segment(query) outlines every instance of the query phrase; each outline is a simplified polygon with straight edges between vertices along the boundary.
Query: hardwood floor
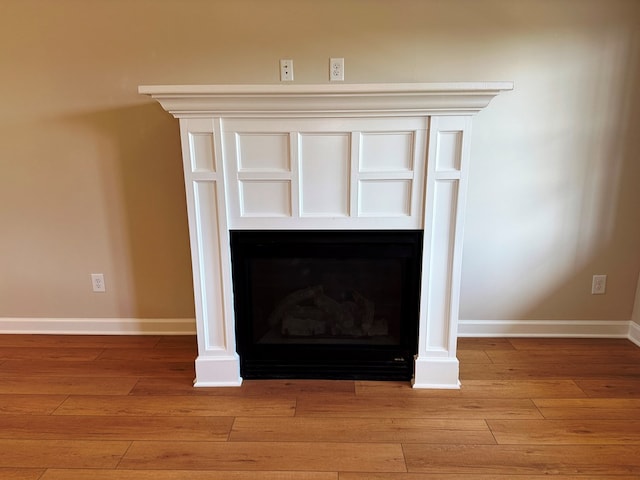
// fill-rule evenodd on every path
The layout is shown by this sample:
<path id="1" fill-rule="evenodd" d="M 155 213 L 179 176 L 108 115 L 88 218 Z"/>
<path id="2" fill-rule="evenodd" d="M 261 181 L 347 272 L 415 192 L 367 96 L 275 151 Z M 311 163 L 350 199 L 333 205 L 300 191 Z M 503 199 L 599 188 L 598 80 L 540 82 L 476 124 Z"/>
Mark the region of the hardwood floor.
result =
<path id="1" fill-rule="evenodd" d="M 195 341 L 194 337 L 140 337 L 0 335 L 0 478 L 10 480 L 255 480 L 404 480 L 505 479 L 623 480 L 640 478 L 640 349 L 627 340 L 587 339 L 459 339 L 462 386 L 460 390 L 415 390 L 401 382 L 337 381 L 246 381 L 241 388 L 192 388 Z"/>

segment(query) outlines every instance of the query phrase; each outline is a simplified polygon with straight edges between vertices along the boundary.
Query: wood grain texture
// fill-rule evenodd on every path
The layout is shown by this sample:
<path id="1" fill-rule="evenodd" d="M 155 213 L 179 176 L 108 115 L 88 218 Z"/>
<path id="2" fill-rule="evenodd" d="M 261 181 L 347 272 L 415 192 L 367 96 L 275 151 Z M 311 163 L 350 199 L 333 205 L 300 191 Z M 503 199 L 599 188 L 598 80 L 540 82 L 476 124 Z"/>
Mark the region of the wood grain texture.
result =
<path id="1" fill-rule="evenodd" d="M 98 358 L 104 350 L 99 348 L 74 348 L 50 347 L 40 348 L 0 347 L 0 360 L 40 360 L 57 361 L 61 360 L 76 361 L 81 361 L 85 362 L 94 360 Z"/>
<path id="2" fill-rule="evenodd" d="M 79 376 L 102 377 L 130 377 L 184 375 L 186 374 L 195 375 L 194 365 L 192 361 L 174 362 L 167 362 L 143 360 L 136 361 L 126 360 L 98 360 L 90 362 L 64 361 L 50 362 L 52 361 L 35 360 L 27 362 L 15 360 L 7 360 L 0 367 L 0 375 L 4 374 L 19 375 L 31 374 L 45 376 Z"/>
<path id="3" fill-rule="evenodd" d="M 63 402 L 67 397 L 63 395 L 28 395 L 0 394 L 0 415 L 48 415 L 54 412 Z"/>
<path id="4" fill-rule="evenodd" d="M 299 395 L 297 404 L 296 416 L 306 416 L 368 418 L 455 418 L 461 419 L 478 418 L 541 418 L 541 415 L 529 399 L 477 399 L 449 398 L 445 401 L 439 398 L 419 397 L 357 397 L 346 395 Z"/>
<path id="5" fill-rule="evenodd" d="M 136 348 L 155 347 L 164 337 L 159 336 L 113 335 L 65 335 L 16 334 L 12 335 L 0 335 L 0 347 L 45 348 L 51 347 L 74 348 Z M 192 335 L 191 340 L 196 339 Z"/>
<path id="6" fill-rule="evenodd" d="M 0 416 L 0 438 L 11 439 L 48 439 L 117 440 L 164 440 L 171 439 L 181 441 L 227 441 L 234 417 L 137 417 L 125 416 L 117 417 L 95 416 L 30 416 Z"/>
<path id="7" fill-rule="evenodd" d="M 570 362 L 560 363 L 525 363 L 513 365 L 509 364 L 460 364 L 460 377 L 462 382 L 469 380 L 504 380 L 563 379 L 570 378 L 576 380 L 580 379 L 611 378 L 640 378 L 640 363 L 612 363 L 607 361 L 590 363 L 579 363 Z"/>
<path id="8" fill-rule="evenodd" d="M 579 420 L 549 420 L 535 421 L 488 420 L 487 422 L 498 444 L 547 445 L 577 445 L 582 444 L 617 445 L 640 444 L 640 430 L 637 423 L 624 420 L 597 420 L 581 419 Z"/>
<path id="9" fill-rule="evenodd" d="M 0 359 L 0 478 L 11 480 L 394 480 L 626 480 L 640 478 L 640 379 L 636 357 L 639 349 L 627 341 L 583 339 L 459 339 L 462 383 L 461 390 L 415 390 L 406 382 L 283 380 L 251 380 L 236 388 L 193 388 L 196 337 L 170 336 L 133 337 L 0 336 L 0 353 L 4 344 L 6 360 Z M 36 355 L 41 347 L 47 359 Z"/>
<path id="10" fill-rule="evenodd" d="M 147 395 L 156 396 L 167 396 L 171 395 L 186 396 L 244 396 L 244 381 L 242 386 L 233 388 L 223 387 L 204 387 L 194 388 L 193 382 L 194 376 L 173 376 L 171 377 L 146 377 L 140 378 L 131 390 L 131 395 L 138 395 L 143 396 Z"/>
<path id="11" fill-rule="evenodd" d="M 629 398 L 640 398 L 640 378 L 630 378 L 628 379 L 605 379 L 583 380 L 577 380 L 576 383 L 585 393 L 589 397 Z"/>
<path id="12" fill-rule="evenodd" d="M 470 398 L 578 398 L 587 396 L 582 389 L 572 380 L 466 380 L 459 390 L 452 391 L 424 389 L 414 389 L 405 382 L 380 382 L 360 381 L 356 383 L 356 395 L 361 396 L 399 396 L 447 398 L 455 397 Z"/>
<path id="13" fill-rule="evenodd" d="M 536 475 L 526 474 L 522 475 L 518 474 L 473 474 L 472 476 L 463 473 L 459 474 L 404 473 L 383 473 L 385 474 L 373 473 L 346 472 L 339 475 L 339 480 L 637 480 L 637 477 L 632 475 Z"/>
<path id="14" fill-rule="evenodd" d="M 42 476 L 45 470 L 41 469 L 30 469 L 8 468 L 0 468 L 0 478 L 4 480 L 39 480 Z"/>
<path id="15" fill-rule="evenodd" d="M 493 363 L 487 352 L 480 350 L 462 350 L 458 352 L 457 357 L 460 362 L 471 364 L 471 363 L 478 364 L 484 364 Z"/>
<path id="16" fill-rule="evenodd" d="M 535 404 L 545 418 L 552 419 L 577 419 L 581 418 L 594 419 L 613 419 L 640 420 L 640 398 L 624 398 L 620 399 L 612 398 L 588 398 L 584 399 L 534 399 Z"/>
<path id="17" fill-rule="evenodd" d="M 410 472 L 475 474 L 530 475 L 578 475 L 582 474 L 597 475 L 640 475 L 640 446 L 578 445 L 567 446 L 563 445 L 544 446 L 530 445 L 499 445 L 489 446 L 451 445 L 437 446 L 414 444 L 403 445 L 407 467 Z"/>
<path id="18" fill-rule="evenodd" d="M 192 347 L 168 347 L 166 348 L 142 348 L 133 350 L 129 348 L 113 348 L 103 349 L 97 359 L 101 361 L 137 361 L 180 362 L 195 362 L 196 354 Z"/>
<path id="19" fill-rule="evenodd" d="M 270 471 L 208 471 L 186 470 L 129 470 L 119 469 L 115 470 L 59 469 L 49 469 L 40 480 L 338 480 L 338 474 L 334 472 Z"/>
<path id="20" fill-rule="evenodd" d="M 186 396 L 188 397 L 168 396 L 71 396 L 56 410 L 55 415 L 96 415 L 119 416 L 236 416 L 290 416 L 294 415 L 295 400 L 291 399 L 252 397 L 228 397 L 218 396 L 214 398 Z"/>
<path id="21" fill-rule="evenodd" d="M 119 468 L 128 469 L 177 469 L 252 470 L 338 471 L 398 472 L 406 470 L 401 444 L 320 443 L 266 442 L 232 442 L 220 443 L 198 442 L 134 442 L 120 463 Z"/>
<path id="22" fill-rule="evenodd" d="M 324 394 L 353 394 L 355 391 L 355 382 L 350 380 L 250 380 L 243 382 L 243 388 L 246 395 L 261 395 L 268 396 L 275 395 Z"/>
<path id="23" fill-rule="evenodd" d="M 483 351 L 502 350 L 514 350 L 515 348 L 511 340 L 513 339 L 503 338 L 468 338 L 462 337 L 457 340 L 458 351 L 474 351 L 479 350 Z"/>
<path id="24" fill-rule="evenodd" d="M 523 364 L 530 364 L 537 365 L 545 363 L 549 363 L 553 365 L 572 364 L 614 364 L 627 363 L 631 364 L 640 362 L 640 349 L 623 349 L 620 351 L 609 351 L 606 355 L 601 352 L 567 351 L 528 350 L 506 351 L 490 351 L 485 353 L 490 360 L 490 363 L 514 365 Z"/>
<path id="25" fill-rule="evenodd" d="M 38 440 L 0 439 L 0 467 L 29 468 L 115 468 L 122 457 L 130 446 L 130 442 L 114 441 L 49 440 Z"/>
<path id="26" fill-rule="evenodd" d="M 505 339 L 517 350 L 536 350 L 557 352 L 580 351 L 586 353 L 598 351 L 601 353 L 609 354 L 613 351 L 619 351 L 622 349 L 635 350 L 638 348 L 632 342 L 626 339 L 608 338 L 533 338 L 516 337 Z M 477 339 L 469 339 L 473 342 Z"/>
<path id="27" fill-rule="evenodd" d="M 116 376 L 99 378 L 81 375 L 75 376 L 46 376 L 25 372 L 20 376 L 0 374 L 0 394 L 25 394 L 52 395 L 61 394 L 66 395 L 71 394 L 126 395 L 131 391 L 138 381 L 138 377 L 126 378 Z M 78 369 L 83 368 L 79 365 Z"/>
<path id="28" fill-rule="evenodd" d="M 494 439 L 484 420 L 429 419 L 371 418 L 345 418 L 335 422 L 328 422 L 323 418 L 296 417 L 292 418 L 269 418 L 237 417 L 228 440 L 233 441 L 329 442 L 333 441 L 344 442 L 423 443 L 447 444 L 451 443 L 480 444 L 495 444 Z"/>

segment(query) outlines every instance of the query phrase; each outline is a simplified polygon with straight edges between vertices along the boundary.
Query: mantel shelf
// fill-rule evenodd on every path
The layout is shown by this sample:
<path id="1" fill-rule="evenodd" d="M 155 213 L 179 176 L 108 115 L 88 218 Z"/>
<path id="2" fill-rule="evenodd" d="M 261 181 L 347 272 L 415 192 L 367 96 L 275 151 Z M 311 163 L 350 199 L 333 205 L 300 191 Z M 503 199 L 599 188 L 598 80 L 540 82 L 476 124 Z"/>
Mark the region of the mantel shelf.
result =
<path id="1" fill-rule="evenodd" d="M 378 116 L 474 114 L 486 107 L 493 98 L 501 92 L 513 89 L 513 82 L 455 82 L 451 83 L 353 84 L 284 85 L 280 84 L 256 85 L 169 85 L 139 86 L 139 93 L 150 96 L 161 104 L 163 108 L 178 118 L 210 116 L 245 116 L 249 114 L 255 116 Z"/>

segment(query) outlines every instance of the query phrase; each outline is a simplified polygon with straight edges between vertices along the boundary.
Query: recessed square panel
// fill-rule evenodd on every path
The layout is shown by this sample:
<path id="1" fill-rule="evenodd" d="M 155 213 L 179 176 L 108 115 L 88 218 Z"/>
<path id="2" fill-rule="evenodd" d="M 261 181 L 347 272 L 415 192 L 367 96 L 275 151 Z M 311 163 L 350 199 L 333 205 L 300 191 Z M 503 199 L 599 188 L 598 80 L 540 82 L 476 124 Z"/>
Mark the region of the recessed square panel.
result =
<path id="1" fill-rule="evenodd" d="M 436 165 L 438 170 L 459 170 L 460 166 L 462 149 L 462 131 L 443 131 L 438 133 L 438 143 Z"/>
<path id="2" fill-rule="evenodd" d="M 371 132 L 367 133 L 363 132 L 361 136 L 360 163 L 360 171 L 364 172 L 379 171 L 408 171 L 413 169 L 413 152 L 414 136 L 412 132 Z"/>
<path id="3" fill-rule="evenodd" d="M 335 134 L 300 134 L 301 206 L 301 214 L 312 216 L 349 216 L 350 154 L 350 134 Z"/>
<path id="4" fill-rule="evenodd" d="M 264 181 L 240 181 L 240 191 L 241 215 L 244 217 L 286 217 L 291 216 L 291 206 L 290 181 Z"/>
<path id="5" fill-rule="evenodd" d="M 290 171 L 289 135 L 284 133 L 238 133 L 237 138 L 239 165 L 239 171 Z"/>
<path id="6" fill-rule="evenodd" d="M 410 215 L 411 197 L 411 180 L 364 180 L 359 182 L 359 216 L 406 216 Z"/>
<path id="7" fill-rule="evenodd" d="M 214 143 L 213 134 L 208 132 L 200 133 L 189 132 L 189 141 L 192 170 L 195 171 L 215 171 L 215 166 Z"/>

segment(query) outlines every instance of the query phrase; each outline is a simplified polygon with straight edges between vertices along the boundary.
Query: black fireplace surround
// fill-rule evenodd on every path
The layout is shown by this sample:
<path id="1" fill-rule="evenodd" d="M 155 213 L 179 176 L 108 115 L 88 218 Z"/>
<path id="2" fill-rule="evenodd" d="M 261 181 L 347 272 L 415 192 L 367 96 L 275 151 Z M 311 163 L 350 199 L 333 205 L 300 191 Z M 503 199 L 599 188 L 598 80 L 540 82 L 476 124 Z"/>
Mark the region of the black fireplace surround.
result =
<path id="1" fill-rule="evenodd" d="M 407 380 L 412 377 L 417 344 L 423 231 L 419 230 L 381 231 L 344 230 L 334 231 L 275 230 L 263 231 L 234 230 L 230 232 L 236 325 L 237 348 L 240 359 L 241 376 L 246 379 L 285 378 Z"/>

